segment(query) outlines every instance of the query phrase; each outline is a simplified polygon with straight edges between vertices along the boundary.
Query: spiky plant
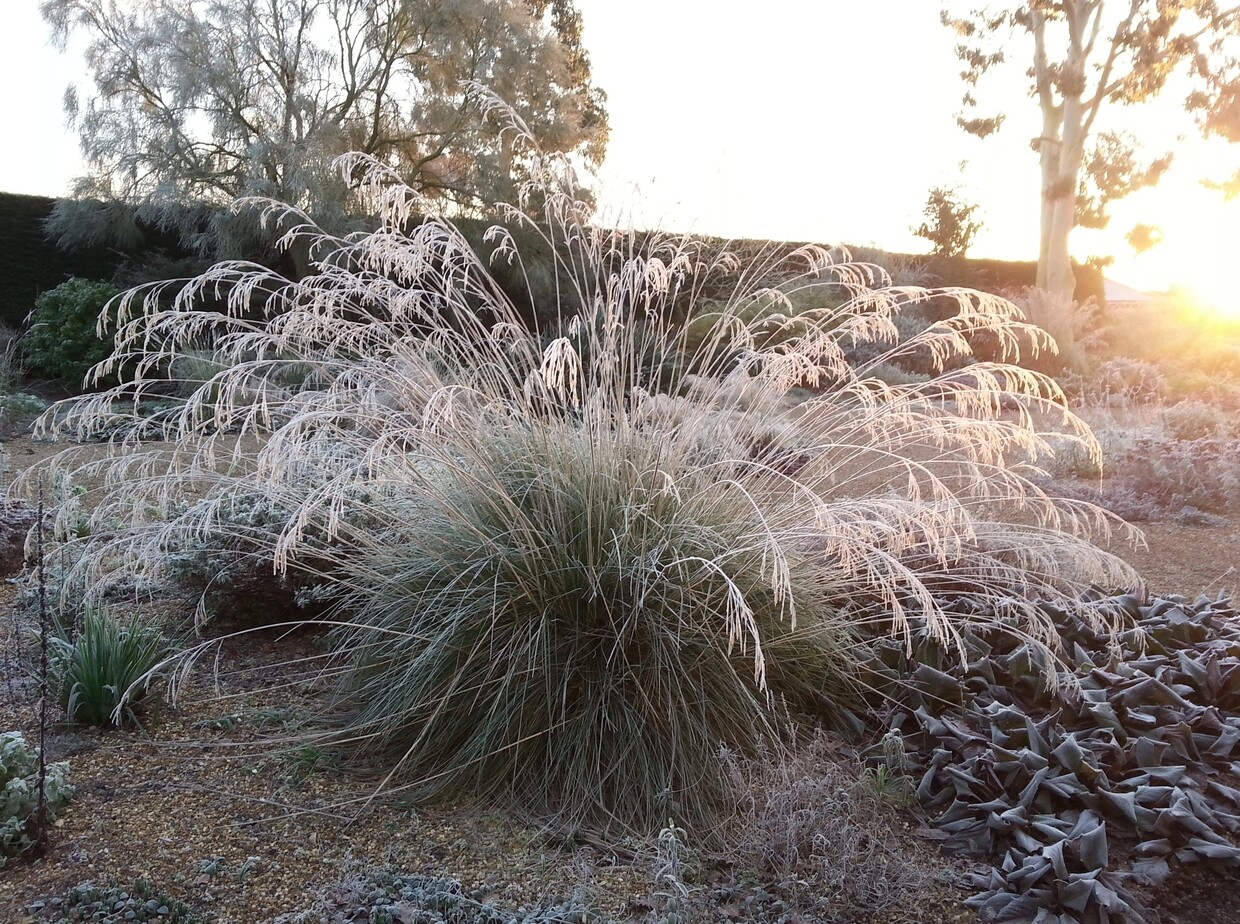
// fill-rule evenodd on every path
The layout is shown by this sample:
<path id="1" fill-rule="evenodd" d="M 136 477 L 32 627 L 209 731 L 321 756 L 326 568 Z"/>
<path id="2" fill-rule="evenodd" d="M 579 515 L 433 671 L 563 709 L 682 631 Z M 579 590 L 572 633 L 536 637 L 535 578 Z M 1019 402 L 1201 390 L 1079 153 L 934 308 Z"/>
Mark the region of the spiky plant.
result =
<path id="1" fill-rule="evenodd" d="M 115 577 L 162 571 L 168 552 L 208 540 L 226 525 L 220 514 L 258 491 L 281 515 L 269 531 L 248 534 L 274 571 L 304 568 L 335 596 L 335 740 L 393 785 L 428 793 L 482 792 L 576 824 L 705 824 L 729 798 L 716 747 L 748 752 L 773 743 L 784 710 L 835 715 L 852 701 L 856 649 L 874 632 L 905 632 L 910 617 L 950 642 L 962 619 L 1019 613 L 1034 642 L 1056 643 L 1033 599 L 1071 594 L 1087 582 L 1128 583 L 1128 570 L 1087 542 L 1088 530 L 1110 526 L 1100 510 L 1050 499 L 1032 480 L 1052 432 L 1097 450 L 1051 380 L 1013 365 L 981 362 L 895 387 L 846 362 L 844 347 L 857 339 L 897 340 L 893 317 L 933 295 L 954 299 L 958 311 L 879 355 L 927 349 L 943 370 L 982 331 L 1012 354 L 1051 346 L 1006 300 L 974 292 L 893 287 L 882 270 L 816 246 L 737 257 L 691 238 L 617 232 L 593 224 L 562 166 L 530 151 L 536 178 L 507 220 L 542 238 L 569 287 L 559 293 L 554 330 L 531 330 L 450 221 L 371 159 L 349 155 L 339 165 L 376 204 L 378 231 L 336 240 L 276 202 L 261 207 L 316 257 L 315 273 L 294 283 L 256 265 L 224 262 L 181 287 L 169 308 L 156 284 L 125 295 L 114 360 L 137 370 L 133 381 L 56 406 L 43 425 L 62 434 L 120 433 L 113 457 L 87 464 L 96 529 L 77 541 L 70 561 L 88 594 L 103 595 Z M 211 350 L 219 369 L 178 406 L 143 418 L 143 395 L 164 393 L 178 357 Z M 497 256 L 526 271 L 510 233 L 496 226 Z M 793 387 L 813 390 L 799 407 L 785 400 Z"/>
<path id="2" fill-rule="evenodd" d="M 152 672 L 167 654 L 168 646 L 159 630 L 133 618 L 124 623 L 104 612 L 90 612 L 85 615 L 82 626 L 74 634 L 60 629 L 50 636 L 52 685 L 58 693 L 68 721 L 85 724 L 124 726 L 134 719 L 134 708 L 147 691 Z"/>

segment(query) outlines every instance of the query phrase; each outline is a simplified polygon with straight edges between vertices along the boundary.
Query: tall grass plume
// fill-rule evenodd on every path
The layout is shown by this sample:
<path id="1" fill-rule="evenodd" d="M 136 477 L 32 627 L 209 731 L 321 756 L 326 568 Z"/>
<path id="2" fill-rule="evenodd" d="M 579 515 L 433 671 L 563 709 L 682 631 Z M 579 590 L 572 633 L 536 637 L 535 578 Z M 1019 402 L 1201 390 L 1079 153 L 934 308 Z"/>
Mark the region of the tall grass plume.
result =
<path id="1" fill-rule="evenodd" d="M 120 299 L 116 352 L 95 374 L 135 369 L 127 382 L 53 407 L 42 427 L 60 436 L 111 434 L 116 449 L 105 461 L 60 460 L 93 485 L 90 528 L 63 556 L 87 597 L 107 597 L 122 582 L 166 580 L 172 551 L 228 540 L 228 511 L 256 497 L 279 513 L 268 530 L 247 532 L 247 546 L 274 574 L 298 570 L 332 601 L 331 740 L 390 787 L 425 795 L 469 793 L 502 800 L 573 825 L 707 825 L 733 798 L 719 746 L 744 754 L 777 747 L 785 715 L 843 721 L 865 683 L 855 656 L 870 636 L 920 626 L 951 643 L 963 619 L 1022 614 L 1031 640 L 1055 646 L 1035 599 L 1071 595 L 1087 583 L 1128 584 L 1133 575 L 1088 540 L 1113 524 L 1099 509 L 1049 498 L 1036 484 L 1052 433 L 1098 451 L 1051 378 L 1007 362 L 961 363 L 981 335 L 1012 358 L 1053 347 L 1007 300 L 970 291 L 892 286 L 883 269 L 818 246 L 746 254 L 688 237 L 611 230 L 594 223 L 564 164 L 527 149 L 536 177 L 489 235 L 508 277 L 548 273 L 525 265 L 510 227 L 539 239 L 556 261 L 557 303 L 538 312 L 556 321 L 533 329 L 451 221 L 375 161 L 353 154 L 338 163 L 378 210 L 375 232 L 334 239 L 282 204 L 246 202 L 316 257 L 313 274 L 294 282 L 256 264 L 222 263 L 187 283 L 146 285 Z M 862 340 L 897 341 L 894 318 L 934 296 L 957 309 L 879 355 L 875 365 L 906 349 L 929 353 L 938 372 L 927 381 L 894 386 L 847 361 L 847 346 Z M 180 399 L 174 378 L 189 356 L 204 379 Z"/>

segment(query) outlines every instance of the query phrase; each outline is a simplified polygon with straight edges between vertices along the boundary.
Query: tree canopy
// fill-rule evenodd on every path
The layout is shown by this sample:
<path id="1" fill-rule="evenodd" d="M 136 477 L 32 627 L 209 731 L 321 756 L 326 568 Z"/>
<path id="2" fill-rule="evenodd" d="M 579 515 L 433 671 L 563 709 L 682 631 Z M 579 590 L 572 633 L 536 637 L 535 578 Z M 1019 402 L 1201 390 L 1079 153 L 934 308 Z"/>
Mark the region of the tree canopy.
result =
<path id="1" fill-rule="evenodd" d="M 92 86 L 68 88 L 65 109 L 79 136 L 88 171 L 53 217 L 50 227 L 62 238 L 85 244 L 117 233 L 115 204 L 181 237 L 182 244 L 211 257 L 228 252 L 234 226 L 222 205 L 239 196 L 262 195 L 296 206 L 324 226 L 336 229 L 358 207 L 347 182 L 331 170 L 335 155 L 359 150 L 391 166 L 414 189 L 468 211 L 511 196 L 524 175 L 521 155 L 483 103 L 488 90 L 507 102 L 546 152 L 578 152 L 588 166 L 601 162 L 608 134 L 604 95 L 592 85 L 589 60 L 581 44 L 581 22 L 571 0 L 142 0 L 43 0 L 41 11 L 61 43 L 77 31 L 90 37 L 86 55 Z"/>
<path id="2" fill-rule="evenodd" d="M 1004 114 L 984 112 L 977 93 L 983 77 L 1007 62 L 1009 51 L 1019 47 L 1030 79 L 1029 91 L 1041 113 L 1041 132 L 1031 141 L 1041 167 L 1041 217 L 1038 286 L 1069 297 L 1074 289 L 1068 237 L 1075 226 L 1105 227 L 1110 203 L 1138 189 L 1156 183 L 1172 161 L 1169 151 L 1142 161 L 1137 139 L 1119 132 L 1102 130 L 1099 115 L 1110 108 L 1143 104 L 1168 91 L 1184 93 L 1184 105 L 1204 136 L 1240 142 L 1240 8 L 1209 0 L 1035 0 L 956 12 L 952 3 L 945 7 L 941 19 L 959 37 L 955 53 L 964 66 L 961 76 L 966 86 L 959 123 L 966 132 L 985 138 L 1001 128 Z M 1240 171 L 1231 180 L 1206 179 L 1233 194 L 1240 191 Z M 1174 138 L 1150 132 L 1141 141 L 1169 146 Z M 1153 241 L 1152 228 L 1131 232 L 1140 244 Z"/>

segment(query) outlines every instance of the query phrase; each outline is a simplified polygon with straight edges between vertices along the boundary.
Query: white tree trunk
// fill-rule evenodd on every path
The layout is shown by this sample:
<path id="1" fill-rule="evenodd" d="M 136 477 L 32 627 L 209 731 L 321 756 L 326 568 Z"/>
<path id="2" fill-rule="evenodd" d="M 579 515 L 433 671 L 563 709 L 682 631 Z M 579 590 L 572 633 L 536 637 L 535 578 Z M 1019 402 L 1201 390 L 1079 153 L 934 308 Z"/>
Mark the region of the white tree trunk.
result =
<path id="1" fill-rule="evenodd" d="M 1057 69 L 1049 66 L 1045 53 L 1046 21 L 1039 13 L 1032 14 L 1036 46 L 1034 74 L 1042 113 L 1042 134 L 1038 141 L 1041 175 L 1040 235 L 1037 286 L 1057 298 L 1071 300 L 1076 292 L 1070 250 L 1070 234 L 1076 223 L 1077 195 L 1083 161 L 1089 111 L 1083 103 L 1087 49 L 1080 43 L 1089 19 L 1096 11 L 1092 3 L 1068 4 L 1067 15 L 1072 24 L 1073 39 L 1066 60 Z"/>

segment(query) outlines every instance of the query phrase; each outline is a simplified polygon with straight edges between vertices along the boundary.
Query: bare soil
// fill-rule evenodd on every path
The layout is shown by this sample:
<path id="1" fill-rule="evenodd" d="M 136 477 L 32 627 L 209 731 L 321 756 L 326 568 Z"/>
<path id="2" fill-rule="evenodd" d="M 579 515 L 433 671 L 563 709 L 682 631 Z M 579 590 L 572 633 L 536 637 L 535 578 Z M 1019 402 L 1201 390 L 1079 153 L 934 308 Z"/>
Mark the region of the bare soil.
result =
<path id="1" fill-rule="evenodd" d="M 273 665 L 316 648 L 312 631 L 290 635 L 267 632 L 226 643 L 218 662 L 230 668 L 218 691 L 209 660 L 187 682 L 177 703 L 154 702 L 142 715 L 142 728 L 124 731 L 56 728 L 47 745 L 50 757 L 70 760 L 76 795 L 58 820 L 47 857 L 0 868 L 0 923 L 44 920 L 26 911 L 32 902 L 53 897 L 84 881 L 128 884 L 139 878 L 226 924 L 273 921 L 309 909 L 350 871 L 387 866 L 409 874 L 443 875 L 484 890 L 492 900 L 509 906 L 579 895 L 607 914 L 625 920 L 655 920 L 660 909 L 653 842 L 567 844 L 550 840 L 534 826 L 490 807 L 471 805 L 413 806 L 391 798 L 369 802 L 375 781 L 353 778 L 328 765 L 324 754 L 278 747 L 281 724 L 300 707 L 295 692 L 272 690 Z M 1219 526 L 1148 523 L 1142 548 L 1113 548 L 1141 571 L 1152 594 L 1215 595 L 1240 588 L 1240 519 Z M 942 873 L 927 889 L 871 915 L 842 909 L 838 916 L 791 916 L 791 922 L 832 921 L 939 924 L 977 919 L 962 903 L 969 894 L 952 884 L 967 864 L 938 857 L 930 841 L 917 837 L 924 821 L 909 814 L 892 822 L 905 833 L 902 850 Z M 1168 924 L 1221 924 L 1237 920 L 1233 896 L 1240 881 L 1233 871 L 1201 866 L 1178 875 L 1152 899 Z M 0 729 L 21 728 L 32 738 L 37 727 L 31 696 L 16 677 L 0 675 Z M 62 447 L 20 438 L 6 443 L 10 469 L 22 469 Z M 754 921 L 745 906 L 703 902 L 697 921 Z M 0 653 L 11 650 L 9 611 L 16 591 L 9 583 L 0 588 Z M 688 883 L 698 897 L 710 891 L 711 873 Z M 339 907 L 333 920 L 353 920 Z"/>

